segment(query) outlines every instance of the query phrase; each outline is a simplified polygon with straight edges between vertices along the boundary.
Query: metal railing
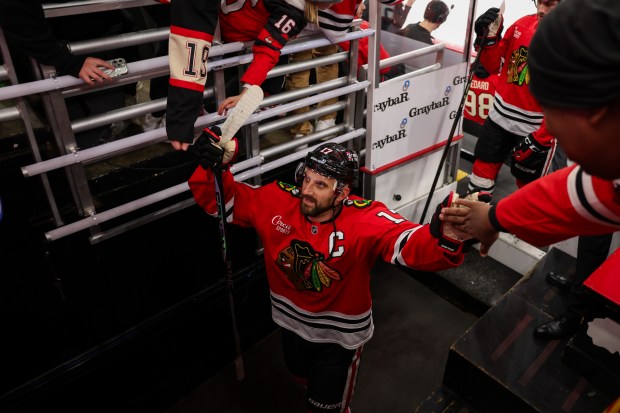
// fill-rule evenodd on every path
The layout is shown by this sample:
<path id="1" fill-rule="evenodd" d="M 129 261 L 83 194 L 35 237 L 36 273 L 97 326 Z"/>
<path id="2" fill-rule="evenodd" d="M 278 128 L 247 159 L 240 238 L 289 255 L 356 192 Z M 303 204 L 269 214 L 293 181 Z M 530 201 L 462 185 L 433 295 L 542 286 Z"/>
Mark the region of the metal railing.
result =
<path id="1" fill-rule="evenodd" d="M 167 138 L 163 128 L 130 136 L 87 149 L 80 149 L 75 140 L 76 133 L 165 109 L 166 98 L 133 105 L 90 117 L 70 120 L 65 105 L 65 99 L 109 87 L 118 87 L 168 74 L 168 60 L 166 56 L 128 63 L 129 74 L 115 79 L 104 87 L 91 86 L 72 76 L 55 76 L 54 68 L 39 66 L 41 79 L 25 84 L 14 84 L 0 89 L 0 100 L 19 99 L 35 94 L 42 96 L 49 122 L 61 152 L 59 156 L 46 160 L 35 156 L 35 163 L 21 167 L 25 177 L 44 176 L 49 172 L 63 168 L 67 175 L 76 208 L 84 218 L 65 224 L 59 214 L 51 188 L 45 190 L 58 227 L 45 233 L 46 238 L 52 241 L 85 229 L 91 229 L 90 242 L 95 243 L 193 204 L 190 194 L 186 199 L 104 231 L 100 228 L 101 224 L 147 206 L 162 202 L 189 190 L 185 182 L 115 207 L 98 211 L 89 188 L 89 183 L 84 166 L 164 142 Z M 253 170 L 240 172 L 236 179 L 244 180 L 258 176 L 274 167 L 296 161 L 304 155 L 305 151 L 290 153 L 293 148 L 305 144 L 312 144 L 336 134 L 339 142 L 355 140 L 358 148 L 363 151 L 364 130 L 361 116 L 355 114 L 363 105 L 355 102 L 364 94 L 370 83 L 349 75 L 328 82 L 317 84 L 302 90 L 283 92 L 266 98 L 261 106 L 264 109 L 250 117 L 246 131 L 248 159 L 234 166 L 233 171 L 242 171 L 242 165 L 253 165 Z M 344 123 L 293 141 L 286 142 L 262 150 L 259 137 L 304 121 L 335 111 L 345 112 Z M 275 67 L 267 74 L 269 78 L 312 68 L 326 64 L 349 61 L 349 73 L 357 73 L 357 40 L 376 34 L 374 30 L 358 30 L 357 24 L 341 41 L 352 41 L 351 50 L 317 59 Z M 75 54 L 86 54 L 97 51 L 164 40 L 168 34 L 167 27 L 72 43 L 70 47 Z M 158 4 L 153 1 L 126 0 L 122 1 L 75 2 L 43 6 L 48 18 L 60 16 L 113 9 Z M 217 73 L 225 68 L 248 64 L 251 60 L 250 45 L 241 43 L 219 44 L 215 42 L 209 53 L 208 71 Z M 318 35 L 292 40 L 281 52 L 286 55 L 330 44 L 328 40 Z M 333 97 L 343 97 L 338 103 L 297 115 L 282 116 L 293 110 L 311 105 Z M 392 57 L 381 65 L 390 65 L 422 54 L 437 53 L 439 60 L 442 47 L 433 46 L 399 57 Z M 196 130 L 221 122 L 225 118 L 215 113 L 199 116 L 194 126 Z M 205 89 L 205 98 L 217 98 L 216 90 L 224 90 L 223 76 L 215 76 L 214 86 Z M 0 120 L 16 117 L 15 109 L 0 113 Z M 38 152 L 34 137 L 30 143 L 34 153 Z"/>

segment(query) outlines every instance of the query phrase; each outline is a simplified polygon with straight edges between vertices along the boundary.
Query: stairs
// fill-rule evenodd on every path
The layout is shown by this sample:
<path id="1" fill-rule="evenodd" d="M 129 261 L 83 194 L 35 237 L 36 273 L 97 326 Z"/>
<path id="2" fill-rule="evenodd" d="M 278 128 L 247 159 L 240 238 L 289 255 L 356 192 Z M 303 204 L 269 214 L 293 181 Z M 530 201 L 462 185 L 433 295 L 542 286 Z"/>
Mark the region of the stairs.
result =
<path id="1" fill-rule="evenodd" d="M 556 271 L 568 269 L 575 264 L 573 257 L 557 249 L 551 249 L 539 263 L 531 274 L 521 279 L 467 331 L 450 347 L 442 384 L 415 413 L 445 412 L 506 413 L 536 413 L 551 412 L 600 413 L 613 401 L 610 392 L 595 386 L 577 371 L 564 362 L 564 355 L 568 349 L 569 339 L 545 341 L 534 338 L 532 332 L 536 326 L 552 319 L 564 308 L 563 297 L 558 290 L 545 282 L 544 275 L 552 269 Z"/>

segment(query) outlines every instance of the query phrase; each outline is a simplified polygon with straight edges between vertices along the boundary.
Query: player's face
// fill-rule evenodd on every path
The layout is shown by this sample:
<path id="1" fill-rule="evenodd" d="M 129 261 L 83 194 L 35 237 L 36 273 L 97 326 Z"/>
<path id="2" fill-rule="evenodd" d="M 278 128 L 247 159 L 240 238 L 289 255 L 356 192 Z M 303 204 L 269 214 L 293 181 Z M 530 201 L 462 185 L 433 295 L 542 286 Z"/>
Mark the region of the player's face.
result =
<path id="1" fill-rule="evenodd" d="M 320 222 L 332 218 L 333 213 L 332 209 L 335 204 L 337 206 L 339 195 L 334 191 L 337 183 L 335 179 L 329 178 L 319 174 L 312 169 L 306 168 L 302 185 L 300 200 L 301 198 L 300 207 L 301 213 L 306 216 L 312 221 Z"/>
<path id="2" fill-rule="evenodd" d="M 539 0 L 536 2 L 537 8 L 538 23 L 539 22 L 540 22 L 549 11 L 556 7 L 559 2 L 558 0 Z"/>
<path id="3" fill-rule="evenodd" d="M 582 166 L 585 171 L 592 175 L 609 180 L 620 178 L 620 147 L 617 132 L 620 128 L 620 99 L 613 104 L 598 109 L 571 109 L 543 106 L 547 127 L 550 133 L 557 138 L 559 144 L 563 149 L 569 159 Z"/>

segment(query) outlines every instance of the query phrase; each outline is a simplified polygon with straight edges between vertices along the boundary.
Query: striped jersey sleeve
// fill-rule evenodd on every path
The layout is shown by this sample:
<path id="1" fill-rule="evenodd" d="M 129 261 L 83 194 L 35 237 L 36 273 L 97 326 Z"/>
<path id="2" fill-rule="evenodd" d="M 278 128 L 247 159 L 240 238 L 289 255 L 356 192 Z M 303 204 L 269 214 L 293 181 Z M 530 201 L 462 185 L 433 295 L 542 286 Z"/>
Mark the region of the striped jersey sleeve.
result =
<path id="1" fill-rule="evenodd" d="M 500 201 L 495 208 L 496 218 L 501 226 L 521 239 L 536 246 L 544 246 L 580 235 L 599 235 L 620 230 L 620 190 L 613 181 L 605 180 L 590 175 L 577 165 L 562 169 L 529 184 Z"/>

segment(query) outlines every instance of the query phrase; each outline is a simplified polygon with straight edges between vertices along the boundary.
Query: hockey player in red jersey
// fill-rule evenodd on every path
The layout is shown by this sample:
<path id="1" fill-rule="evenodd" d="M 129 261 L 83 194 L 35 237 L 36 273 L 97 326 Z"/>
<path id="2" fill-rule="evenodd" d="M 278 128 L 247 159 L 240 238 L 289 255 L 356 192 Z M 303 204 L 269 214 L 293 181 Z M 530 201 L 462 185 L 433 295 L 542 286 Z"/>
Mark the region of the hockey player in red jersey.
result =
<path id="1" fill-rule="evenodd" d="M 441 227 L 436 212 L 430 225 L 414 224 L 379 202 L 363 199 L 350 193 L 359 180 L 358 158 L 356 153 L 338 144 L 327 142 L 309 152 L 296 171 L 297 186 L 275 181 L 259 188 L 235 181 L 230 171 L 224 171 L 223 180 L 226 213 L 231 224 L 256 228 L 264 249 L 264 258 L 271 297 L 273 319 L 282 329 L 285 362 L 292 373 L 307 385 L 306 404 L 310 412 L 348 412 L 363 347 L 374 333 L 370 288 L 370 271 L 377 259 L 419 270 L 432 271 L 454 267 L 463 262 L 463 242 L 457 240 L 449 225 Z M 210 168 L 221 163 L 222 150 L 201 137 L 191 148 L 202 162 L 189 180 L 189 186 L 198 204 L 210 215 L 217 216 L 213 174 Z M 447 205 L 451 202 L 452 194 L 442 204 Z"/>
<path id="2" fill-rule="evenodd" d="M 542 110 L 529 91 L 530 76 L 528 62 L 528 50 L 531 39 L 543 17 L 558 4 L 559 0 L 537 0 L 537 14 L 528 15 L 521 18 L 508 28 L 502 39 L 502 16 L 498 8 L 491 8 L 478 18 L 475 23 L 476 40 L 475 44 L 480 54 L 480 62 L 489 73 L 500 73 L 497 82 L 493 105 L 483 126 L 474 151 L 476 158 L 473 166 L 468 189 L 469 192 L 485 191 L 492 192 L 499 172 L 508 155 L 511 155 L 511 171 L 520 187 L 547 173 L 554 152 L 555 138 L 547 131 Z"/>
<path id="3" fill-rule="evenodd" d="M 501 200 L 495 206 L 462 200 L 456 202 L 469 208 L 447 208 L 442 211 L 441 219 L 454 224 L 481 240 L 481 253 L 485 254 L 497 238 L 500 231 L 507 231 L 536 246 L 544 246 L 579 235 L 600 235 L 620 230 L 620 145 L 618 141 L 620 126 L 620 23 L 620 3 L 616 0 L 563 0 L 559 6 L 543 20 L 532 41 L 528 58 L 531 75 L 530 89 L 533 95 L 541 104 L 550 129 L 570 159 L 577 163 L 539 179 Z"/>
<path id="4" fill-rule="evenodd" d="M 468 132 L 476 136 L 480 136 L 480 131 L 482 126 L 486 120 L 493 103 L 497 79 L 497 73 L 490 74 L 482 65 L 478 64 L 473 76 L 464 107 L 463 115 L 464 119 L 463 129 Z"/>
<path id="5" fill-rule="evenodd" d="M 358 0 L 222 0 L 220 5 L 215 1 L 171 2 L 170 68 L 171 76 L 167 107 L 167 134 L 175 149 L 186 150 L 194 139 L 194 123 L 202 107 L 202 98 L 207 75 L 207 58 L 219 16 L 221 37 L 226 42 L 240 41 L 245 42 L 254 41 L 253 50 L 254 59 L 241 79 L 242 86 L 261 85 L 269 72 L 279 60 L 282 47 L 292 38 L 300 34 L 303 29 L 319 30 L 334 43 L 347 31 L 354 17 Z M 228 97 L 220 103 L 217 111 L 221 114 L 235 106 L 241 95 Z M 380 0 L 384 4 L 396 4 L 402 0 Z"/>

